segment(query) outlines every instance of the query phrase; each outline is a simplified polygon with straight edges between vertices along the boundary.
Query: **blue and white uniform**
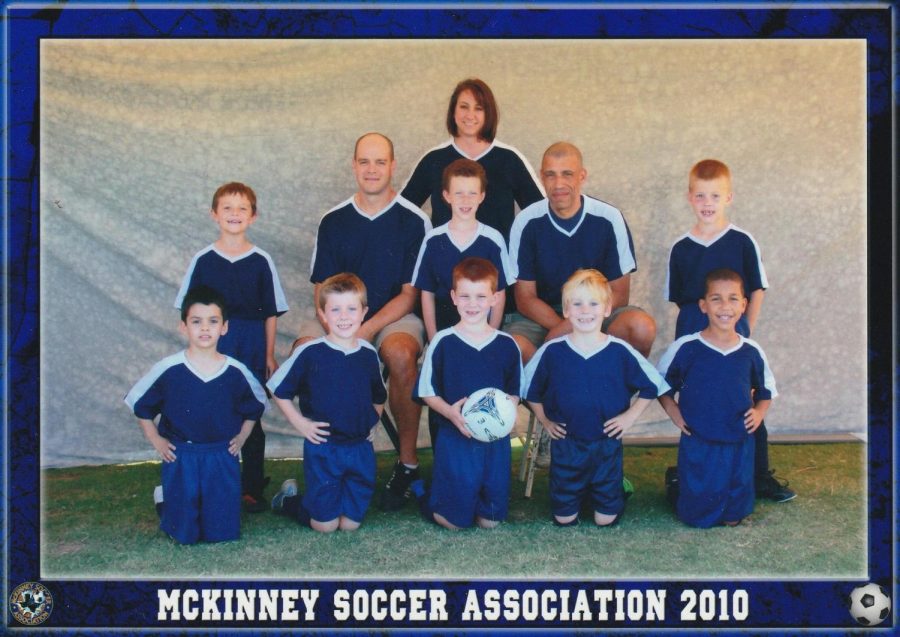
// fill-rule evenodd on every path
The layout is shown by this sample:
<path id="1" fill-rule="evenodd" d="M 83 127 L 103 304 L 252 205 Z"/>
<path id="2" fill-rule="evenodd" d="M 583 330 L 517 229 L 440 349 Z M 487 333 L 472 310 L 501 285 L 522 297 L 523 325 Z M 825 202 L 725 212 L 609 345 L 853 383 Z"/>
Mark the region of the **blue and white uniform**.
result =
<path id="1" fill-rule="evenodd" d="M 240 477 L 238 460 L 228 452 L 229 441 L 238 434 L 244 421 L 260 419 L 266 404 L 265 391 L 245 365 L 228 356 L 219 370 L 208 378 L 192 367 L 183 351 L 158 362 L 126 395 L 125 402 L 138 418 L 152 420 L 159 416 L 158 428 L 160 435 L 175 445 L 176 461 L 162 464 L 162 481 L 165 500 L 160 528 L 183 544 L 191 544 L 200 540 L 221 541 L 239 538 L 240 520 Z"/>
<path id="2" fill-rule="evenodd" d="M 737 521 L 752 512 L 754 501 L 753 463 L 754 437 L 746 432 L 743 415 L 753 406 L 755 400 L 768 400 L 777 396 L 775 381 L 765 355 L 757 343 L 744 337 L 730 350 L 721 350 L 708 342 L 698 333 L 678 338 L 667 350 L 659 362 L 658 368 L 670 386 L 669 395 L 678 394 L 678 406 L 692 435 L 680 438 L 678 463 L 680 490 L 677 511 L 680 518 L 691 526 L 708 527 L 726 521 Z"/>
<path id="3" fill-rule="evenodd" d="M 303 465 L 306 491 L 302 502 L 314 520 L 329 521 L 343 515 L 356 522 L 361 522 L 368 508 L 375 486 L 375 454 L 368 435 L 380 418 L 374 406 L 386 402 L 386 390 L 380 371 L 379 358 L 373 346 L 362 339 L 357 340 L 357 348 L 346 350 L 324 337 L 301 344 L 269 380 L 268 387 L 275 397 L 288 400 L 297 398 L 301 414 L 309 420 L 329 423 L 327 441 L 316 445 L 304 440 Z"/>
<path id="4" fill-rule="evenodd" d="M 505 243 L 499 231 L 479 222 L 475 235 L 467 245 L 457 245 L 452 238 L 448 224 L 437 227 L 426 235 L 421 247 L 415 267 L 412 280 L 415 288 L 435 294 L 435 312 L 437 329 L 442 330 L 459 322 L 459 314 L 451 299 L 450 292 L 453 286 L 452 274 L 455 266 L 465 258 L 478 257 L 490 260 L 499 272 L 497 290 L 504 290 L 515 282 Z"/>
<path id="5" fill-rule="evenodd" d="M 547 419 L 565 424 L 566 438 L 552 441 L 550 476 L 551 503 L 554 516 L 565 517 L 578 513 L 582 499 L 591 495 L 595 511 L 609 515 L 618 515 L 625 506 L 622 491 L 622 440 L 609 438 L 603 430 L 603 423 L 627 410 L 635 393 L 641 398 L 654 399 L 669 388 L 660 375 L 646 359 L 624 340 L 609 335 L 596 351 L 585 353 L 575 347 L 568 335 L 547 342 L 539 348 L 525 369 L 524 399 L 542 404 Z"/>
<path id="6" fill-rule="evenodd" d="M 266 375 L 266 350 L 265 321 L 270 317 L 279 316 L 288 310 L 288 305 L 272 258 L 264 251 L 255 246 L 245 253 L 234 257 L 225 255 L 211 245 L 196 254 L 191 261 L 175 301 L 175 307 L 181 309 L 183 300 L 190 288 L 199 285 L 206 285 L 216 290 L 225 297 L 228 313 L 228 332 L 219 339 L 218 350 L 243 362 L 253 373 L 260 383 L 264 383 Z"/>
<path id="7" fill-rule="evenodd" d="M 392 299 L 400 294 L 403 284 L 411 284 L 413 271 L 422 241 L 432 227 L 429 218 L 417 207 L 398 194 L 383 210 L 371 217 L 359 209 L 353 197 L 338 205 L 323 216 L 319 224 L 314 251 L 312 255 L 310 281 L 316 284 L 335 274 L 349 271 L 360 277 L 366 285 L 369 309 L 366 317 L 373 317 Z"/>
<path id="8" fill-rule="evenodd" d="M 509 436 L 489 443 L 463 436 L 453 424 L 441 415 L 435 413 L 440 432 L 440 443 L 435 450 L 432 490 L 430 498 L 431 509 L 458 527 L 472 527 L 476 517 L 498 521 L 505 519 L 508 510 L 509 484 L 511 465 Z M 522 377 L 521 353 L 514 340 L 507 334 L 498 331 L 481 343 L 470 343 L 452 327 L 437 333 L 427 349 L 414 394 L 415 399 L 438 396 L 451 405 L 481 388 L 496 387 L 513 396 L 519 396 Z"/>
<path id="9" fill-rule="evenodd" d="M 521 153 L 513 147 L 494 140 L 482 154 L 472 159 L 483 166 L 487 179 L 486 196 L 476 212 L 477 219 L 500 232 L 507 241 L 515 214 L 515 205 L 522 209 L 544 197 L 543 189 L 531 166 Z M 452 139 L 428 151 L 419 161 L 402 190 L 402 196 L 420 206 L 430 197 L 432 213 L 431 218 L 435 227 L 451 220 L 451 208 L 443 198 L 442 178 L 444 169 L 455 160 L 469 157 L 459 149 Z"/>
<path id="10" fill-rule="evenodd" d="M 632 238 L 624 218 L 619 210 L 599 200 L 582 195 L 582 206 L 573 218 L 563 220 L 551 211 L 548 200 L 539 201 L 519 213 L 513 224 L 510 237 L 509 252 L 516 279 L 536 282 L 538 298 L 553 307 L 561 306 L 561 288 L 568 278 L 579 268 L 595 268 L 612 281 L 636 270 Z"/>
<path id="11" fill-rule="evenodd" d="M 670 250 L 669 263 L 665 286 L 666 300 L 676 303 L 679 309 L 676 325 L 676 338 L 704 330 L 708 324 L 708 318 L 700 311 L 698 301 L 705 296 L 705 277 L 710 271 L 720 268 L 730 268 L 742 277 L 745 293 L 749 297 L 753 291 L 768 288 L 768 280 L 760 255 L 759 246 L 751 235 L 730 223 L 721 233 L 706 242 L 688 233 L 677 239 Z M 749 325 L 746 316 L 742 316 L 737 325 L 737 332 L 746 337 L 750 335 Z"/>

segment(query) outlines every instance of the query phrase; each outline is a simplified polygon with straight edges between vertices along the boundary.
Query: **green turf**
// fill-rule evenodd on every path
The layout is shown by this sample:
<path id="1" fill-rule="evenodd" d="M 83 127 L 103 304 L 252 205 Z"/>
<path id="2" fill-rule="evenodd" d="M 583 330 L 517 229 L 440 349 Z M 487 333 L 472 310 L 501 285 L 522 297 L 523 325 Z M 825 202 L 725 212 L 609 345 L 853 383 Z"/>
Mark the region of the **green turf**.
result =
<path id="1" fill-rule="evenodd" d="M 858 443 L 770 446 L 771 463 L 799 494 L 793 502 L 778 504 L 758 499 L 755 513 L 736 528 L 691 529 L 676 521 L 663 496 L 663 471 L 675 461 L 675 447 L 625 447 L 625 469 L 636 490 L 619 525 L 604 530 L 583 522 L 576 528 L 558 529 L 549 520 L 546 470 L 537 471 L 532 499 L 523 498 L 523 484 L 514 479 L 508 520 L 495 530 L 446 531 L 422 521 L 410 505 L 402 512 L 384 513 L 372 508 L 359 532 L 322 535 L 269 512 L 243 515 L 240 541 L 179 547 L 160 531 L 150 492 L 160 476 L 158 463 L 44 470 L 41 575 L 46 578 L 181 578 L 245 576 L 289 578 L 596 578 L 850 578 L 866 576 L 865 446 Z M 282 480 L 298 473 L 299 461 L 267 460 L 266 467 L 275 491 Z M 379 488 L 390 472 L 395 454 L 378 454 Z M 427 476 L 430 472 L 431 455 L 427 450 L 419 455 Z M 518 469 L 521 450 L 514 450 L 514 469 Z"/>

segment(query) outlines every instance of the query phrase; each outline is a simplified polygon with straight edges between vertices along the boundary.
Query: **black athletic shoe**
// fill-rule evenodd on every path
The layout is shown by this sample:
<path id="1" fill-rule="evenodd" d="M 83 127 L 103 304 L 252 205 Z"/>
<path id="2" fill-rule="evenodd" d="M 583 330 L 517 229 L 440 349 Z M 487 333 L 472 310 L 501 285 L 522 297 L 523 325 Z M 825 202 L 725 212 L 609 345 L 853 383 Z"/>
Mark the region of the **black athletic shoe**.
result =
<path id="1" fill-rule="evenodd" d="M 677 466 L 669 466 L 665 472 L 665 491 L 667 501 L 674 507 L 676 506 L 679 494 L 679 479 Z"/>
<path id="2" fill-rule="evenodd" d="M 242 494 L 242 502 L 244 510 L 250 513 L 257 513 L 269 510 L 269 504 L 260 496 L 255 496 L 248 493 Z"/>
<path id="3" fill-rule="evenodd" d="M 761 498 L 766 498 L 778 503 L 790 501 L 796 497 L 796 493 L 792 490 L 788 488 L 790 482 L 773 477 L 774 470 L 769 470 L 767 474 L 761 477 L 757 476 L 755 480 L 755 485 L 756 497 Z"/>
<path id="4" fill-rule="evenodd" d="M 398 461 L 395 466 L 392 474 L 385 486 L 380 504 L 380 508 L 385 511 L 395 511 L 401 509 L 413 495 L 409 487 L 413 481 L 420 479 L 418 468 L 411 469 Z"/>

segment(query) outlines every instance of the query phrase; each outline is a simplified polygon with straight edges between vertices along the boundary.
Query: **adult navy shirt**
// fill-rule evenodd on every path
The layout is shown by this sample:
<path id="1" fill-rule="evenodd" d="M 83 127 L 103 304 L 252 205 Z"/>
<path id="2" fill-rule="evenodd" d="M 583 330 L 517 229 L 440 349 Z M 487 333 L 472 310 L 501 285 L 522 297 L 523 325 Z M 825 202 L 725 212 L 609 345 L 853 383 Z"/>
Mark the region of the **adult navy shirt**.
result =
<path id="1" fill-rule="evenodd" d="M 669 395 L 678 394 L 678 406 L 689 429 L 703 439 L 724 442 L 740 442 L 748 435 L 744 425 L 744 415 L 754 404 L 754 390 L 756 400 L 768 400 L 777 396 L 775 381 L 764 353 L 756 342 L 742 337 L 732 349 L 722 350 L 706 341 L 698 332 L 678 339 L 667 349 L 657 366 L 670 386 Z"/>
<path id="2" fill-rule="evenodd" d="M 583 268 L 597 268 L 610 282 L 636 270 L 632 239 L 624 218 L 618 209 L 592 197 L 582 196 L 582 207 L 577 214 L 582 216 L 573 229 L 563 228 L 550 208 L 548 200 L 539 201 L 519 213 L 514 221 L 510 236 L 509 251 L 517 280 L 535 281 L 539 298 L 550 306 L 561 305 L 561 287 L 576 270 Z"/>
<path id="3" fill-rule="evenodd" d="M 331 275 L 349 271 L 360 277 L 366 285 L 369 309 L 366 318 L 374 317 L 391 299 L 400 294 L 403 284 L 410 284 L 419 249 L 426 233 L 431 230 L 431 222 L 422 211 L 399 194 L 382 210 L 371 217 L 359 209 L 352 197 L 325 214 L 319 224 L 314 252 L 312 256 L 310 282 L 321 283 Z"/>
<path id="4" fill-rule="evenodd" d="M 305 343 L 296 349 L 291 356 L 273 375 L 267 384 L 273 395 L 281 399 L 292 400 L 297 397 L 301 414 L 311 420 L 329 423 L 329 442 L 338 444 L 364 441 L 379 418 L 373 405 L 383 404 L 386 399 L 386 390 L 381 376 L 378 356 L 373 346 L 360 338 L 355 349 L 345 349 L 330 341 L 325 336 Z"/>
<path id="5" fill-rule="evenodd" d="M 204 376 L 192 366 L 183 351 L 158 362 L 126 395 L 125 401 L 138 418 L 152 420 L 160 415 L 158 429 L 161 436 L 176 442 L 210 443 L 228 441 L 238 434 L 244 421 L 257 420 L 262 416 L 266 403 L 265 392 L 246 366 L 234 359 L 226 356 L 222 367 L 209 377 Z"/>
<path id="6" fill-rule="evenodd" d="M 465 245 L 457 245 L 450 234 L 448 223 L 429 232 L 422 244 L 413 275 L 413 284 L 416 288 L 433 293 L 435 297 L 436 323 L 438 330 L 452 326 L 459 321 L 459 314 L 451 299 L 450 292 L 452 288 L 452 273 L 455 266 L 466 257 L 479 257 L 489 260 L 498 270 L 498 291 L 504 289 L 515 282 L 505 243 L 498 231 L 486 225 L 479 223 L 474 237 Z"/>
<path id="7" fill-rule="evenodd" d="M 636 393 L 642 398 L 653 399 L 668 390 L 668 386 L 653 366 L 626 342 L 610 335 L 595 351 L 585 353 L 575 348 L 568 335 L 549 341 L 539 348 L 526 367 L 524 392 L 526 400 L 541 403 L 549 420 L 566 424 L 566 437 L 581 440 L 596 440 L 608 437 L 603 430 L 603 423 L 625 411 L 630 407 L 632 396 Z"/>
<path id="8" fill-rule="evenodd" d="M 705 278 L 710 271 L 720 268 L 730 268 L 742 277 L 745 293 L 748 297 L 754 291 L 768 288 L 768 281 L 758 245 L 750 234 L 731 224 L 720 233 L 706 242 L 688 233 L 678 238 L 670 250 L 669 263 L 665 286 L 665 293 L 668 300 L 677 304 L 679 309 L 676 325 L 676 338 L 700 331 L 708 325 L 708 319 L 699 308 L 698 301 L 705 296 Z M 746 317 L 742 317 L 737 331 L 744 336 L 750 335 Z"/>
<path id="9" fill-rule="evenodd" d="M 507 241 L 515 213 L 515 205 L 524 208 L 544 197 L 543 190 L 532 168 L 518 150 L 513 147 L 495 140 L 481 155 L 472 159 L 483 166 L 487 179 L 486 196 L 476 212 L 477 219 L 500 232 Z M 419 161 L 412 174 L 402 190 L 402 195 L 420 207 L 430 196 L 432 213 L 431 218 L 434 226 L 442 225 L 451 219 L 451 209 L 443 197 L 442 177 L 444 169 L 455 160 L 468 157 L 451 140 L 427 152 Z"/>
<path id="10" fill-rule="evenodd" d="M 479 389 L 495 386 L 512 396 L 520 396 L 522 374 L 521 355 L 518 347 L 510 335 L 495 330 L 489 338 L 480 343 L 471 343 L 452 327 L 437 333 L 427 349 L 418 381 L 414 390 L 414 397 L 419 399 L 431 396 L 438 396 L 451 405 Z M 432 410 L 432 415 L 440 425 L 455 427 L 446 418 Z"/>

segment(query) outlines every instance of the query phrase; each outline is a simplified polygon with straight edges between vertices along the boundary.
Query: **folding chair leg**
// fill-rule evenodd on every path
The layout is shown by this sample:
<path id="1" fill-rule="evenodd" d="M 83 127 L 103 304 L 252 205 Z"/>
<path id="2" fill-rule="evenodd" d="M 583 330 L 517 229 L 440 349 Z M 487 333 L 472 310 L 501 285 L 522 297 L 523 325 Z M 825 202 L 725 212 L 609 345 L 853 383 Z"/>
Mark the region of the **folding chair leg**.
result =
<path id="1" fill-rule="evenodd" d="M 542 427 L 535 437 L 532 453 L 529 455 L 528 462 L 527 476 L 524 497 L 529 499 L 531 496 L 538 453 L 541 438 L 549 435 L 544 431 Z"/>
<path id="2" fill-rule="evenodd" d="M 387 412 L 387 410 L 383 410 L 381 416 L 381 422 L 395 449 L 399 452 L 400 448 L 399 438 L 397 430 L 390 416 Z"/>
<path id="3" fill-rule="evenodd" d="M 527 466 L 529 457 L 530 457 L 534 431 L 536 420 L 534 413 L 529 411 L 529 419 L 523 446 L 523 452 L 519 475 L 519 480 L 524 481 L 526 477 Z"/>

